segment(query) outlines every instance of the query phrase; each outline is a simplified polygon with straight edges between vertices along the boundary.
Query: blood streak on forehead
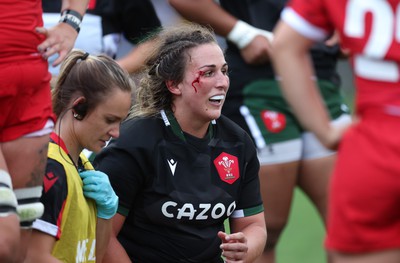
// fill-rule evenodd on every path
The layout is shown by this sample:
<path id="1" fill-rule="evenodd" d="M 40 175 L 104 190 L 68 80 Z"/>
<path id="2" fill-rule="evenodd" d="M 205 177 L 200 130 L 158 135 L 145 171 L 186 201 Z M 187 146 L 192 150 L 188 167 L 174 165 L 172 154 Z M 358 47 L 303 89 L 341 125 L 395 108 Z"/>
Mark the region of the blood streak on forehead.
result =
<path id="1" fill-rule="evenodd" d="M 197 93 L 197 89 L 195 85 L 197 83 L 198 83 L 200 87 L 200 77 L 204 75 L 204 71 L 199 71 L 196 78 L 194 79 L 192 83 L 192 87 L 193 87 L 196 93 Z"/>

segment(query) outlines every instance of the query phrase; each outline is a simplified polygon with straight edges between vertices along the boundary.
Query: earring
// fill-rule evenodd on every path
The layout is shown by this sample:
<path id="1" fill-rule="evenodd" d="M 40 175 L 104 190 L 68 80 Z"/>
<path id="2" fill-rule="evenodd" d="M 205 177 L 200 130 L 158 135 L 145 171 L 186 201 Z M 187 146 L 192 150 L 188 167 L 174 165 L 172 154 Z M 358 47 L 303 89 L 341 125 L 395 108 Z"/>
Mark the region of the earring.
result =
<path id="1" fill-rule="evenodd" d="M 79 114 L 75 113 L 73 113 L 73 117 L 76 119 L 79 119 Z"/>

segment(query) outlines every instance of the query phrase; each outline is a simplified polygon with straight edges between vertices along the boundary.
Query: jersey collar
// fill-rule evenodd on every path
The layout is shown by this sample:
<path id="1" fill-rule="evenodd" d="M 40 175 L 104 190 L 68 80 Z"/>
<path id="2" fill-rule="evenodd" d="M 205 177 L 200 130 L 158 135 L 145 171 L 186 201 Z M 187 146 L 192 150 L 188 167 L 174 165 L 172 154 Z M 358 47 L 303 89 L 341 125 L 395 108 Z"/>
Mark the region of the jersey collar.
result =
<path id="1" fill-rule="evenodd" d="M 185 142 L 186 142 L 186 139 L 183 132 L 172 111 L 168 110 L 161 110 L 160 113 L 166 127 L 171 127 L 171 129 L 176 136 Z M 207 137 L 208 136 L 209 139 L 212 139 L 214 135 L 214 130 L 216 122 L 215 120 L 212 120 L 209 125 Z"/>
<path id="2" fill-rule="evenodd" d="M 64 142 L 60 136 L 59 136 L 54 132 L 53 131 L 50 135 L 50 139 L 56 144 L 66 153 L 70 160 L 69 162 L 67 159 L 67 162 L 74 166 L 79 172 L 85 170 L 85 168 L 81 158 L 78 158 L 78 164 L 75 164 L 75 163 L 70 155 L 66 146 Z M 70 163 L 71 162 L 73 163 Z"/>
<path id="3" fill-rule="evenodd" d="M 54 132 L 52 132 L 50 136 L 51 140 L 62 148 L 65 153 L 69 154 L 68 150 L 64 142 L 61 137 L 60 137 Z"/>

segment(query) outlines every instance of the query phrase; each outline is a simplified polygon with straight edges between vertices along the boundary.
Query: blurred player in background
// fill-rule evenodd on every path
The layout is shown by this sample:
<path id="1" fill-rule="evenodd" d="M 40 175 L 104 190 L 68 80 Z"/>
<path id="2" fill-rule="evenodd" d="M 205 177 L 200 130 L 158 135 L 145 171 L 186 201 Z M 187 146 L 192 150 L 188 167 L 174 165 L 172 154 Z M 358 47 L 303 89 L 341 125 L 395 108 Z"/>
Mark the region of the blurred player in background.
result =
<path id="1" fill-rule="evenodd" d="M 50 81 L 51 77 L 48 71 L 47 58 L 54 54 L 59 53 L 59 58 L 53 62 L 54 66 L 60 63 L 72 48 L 78 35 L 81 21 L 87 7 L 88 0 L 63 0 L 58 24 L 50 28 L 43 28 L 41 0 L 24 0 L 18 1 L 0 0 L 0 51 L 0 161 L 0 262 L 21 262 L 25 256 L 25 245 L 29 239 L 31 223 L 43 214 L 43 206 L 39 201 L 42 191 L 42 182 L 46 164 L 49 135 L 54 125 L 54 120 L 52 112 L 50 90 Z M 24 230 L 20 232 L 20 223 Z"/>
<path id="2" fill-rule="evenodd" d="M 258 151 L 258 157 L 261 165 L 260 178 L 268 235 L 267 244 L 259 262 L 275 262 L 275 248 L 288 221 L 294 190 L 298 186 L 310 199 L 324 221 L 326 216 L 327 188 L 331 169 L 335 159 L 335 152 L 324 148 L 313 134 L 305 129 L 297 120 L 282 94 L 270 60 L 270 47 L 273 37 L 272 32 L 287 1 L 283 0 L 272 1 L 268 0 L 253 1 L 231 0 L 219 0 L 220 6 L 212 0 L 170 0 L 169 2 L 186 18 L 193 21 L 211 25 L 217 33 L 227 38 L 226 56 L 230 67 L 231 86 L 222 113 L 237 123 L 251 135 Z M 317 81 L 321 93 L 329 109 L 330 118 L 334 123 L 350 122 L 349 110 L 344 104 L 340 91 L 340 80 L 336 68 L 340 52 L 339 45 L 327 45 L 322 41 L 313 46 L 311 54 L 315 72 L 313 76 Z"/>
<path id="3" fill-rule="evenodd" d="M 272 51 L 274 64 L 280 78 L 284 94 L 301 122 L 306 128 L 314 132 L 325 146 L 334 149 L 338 147 L 338 155 L 330 186 L 326 247 L 332 256 L 332 263 L 391 263 L 400 262 L 400 213 L 398 208 L 400 201 L 400 138 L 398 134 L 400 127 L 400 49 L 399 36 L 400 28 L 399 1 L 345 0 L 332 1 L 318 0 L 293 0 L 283 12 L 281 21 L 277 27 Z M 315 80 L 309 77 L 313 72 L 307 52 L 314 42 L 323 40 L 331 34 L 334 30 L 338 31 L 342 46 L 350 51 L 355 78 L 356 90 L 356 111 L 357 121 L 351 126 L 336 127 L 331 125 L 326 107 L 317 91 Z"/>

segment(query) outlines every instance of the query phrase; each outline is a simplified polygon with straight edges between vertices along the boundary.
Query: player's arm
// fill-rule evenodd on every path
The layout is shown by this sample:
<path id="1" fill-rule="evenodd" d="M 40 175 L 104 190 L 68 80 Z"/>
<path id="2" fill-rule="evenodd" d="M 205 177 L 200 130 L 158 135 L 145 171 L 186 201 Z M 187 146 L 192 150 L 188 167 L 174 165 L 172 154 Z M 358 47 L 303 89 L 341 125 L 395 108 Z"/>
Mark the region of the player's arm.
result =
<path id="1" fill-rule="evenodd" d="M 154 39 L 150 39 L 137 45 L 136 47 L 125 56 L 117 60 L 117 63 L 124 69 L 128 72 L 132 74 L 137 73 L 142 69 L 145 64 L 145 61 L 148 56 L 149 52 L 153 49 L 153 45 Z"/>
<path id="2" fill-rule="evenodd" d="M 185 18 L 191 21 L 206 25 L 210 25 L 218 35 L 225 37 L 233 43 L 240 49 L 242 57 L 247 63 L 254 64 L 258 64 L 266 62 L 268 60 L 270 47 L 270 43 L 273 37 L 272 33 L 267 31 L 256 28 L 238 19 L 226 11 L 212 0 L 169 0 L 169 3 Z"/>
<path id="3" fill-rule="evenodd" d="M 102 262 L 103 259 L 110 240 L 112 228 L 112 220 L 100 218 L 98 216 L 97 220 L 96 231 L 96 261 L 101 262 Z"/>
<path id="4" fill-rule="evenodd" d="M 51 253 L 56 241 L 56 238 L 52 236 L 37 230 L 33 230 L 30 239 L 28 254 L 24 262 L 27 263 L 34 263 L 38 262 L 49 263 L 60 263 L 62 262 L 51 255 Z"/>
<path id="5" fill-rule="evenodd" d="M 238 19 L 228 13 L 212 0 L 169 0 L 170 5 L 176 9 L 183 17 L 187 19 L 201 24 L 210 25 L 218 35 L 226 37 L 233 28 L 236 23 Z"/>
<path id="6" fill-rule="evenodd" d="M 44 215 L 33 223 L 33 228 L 27 249 L 27 255 L 24 262 L 27 263 L 32 263 L 41 262 L 46 263 L 61 262 L 51 255 L 56 241 L 62 234 L 58 228 L 58 224 L 61 225 L 62 218 L 68 216 L 67 214 L 63 215 L 63 209 L 67 196 L 68 191 L 67 188 L 66 176 L 64 168 L 61 164 L 52 159 L 48 159 L 47 162 L 46 173 L 44 177 L 44 189 L 40 200 L 44 205 Z"/>
<path id="7" fill-rule="evenodd" d="M 220 232 L 218 234 L 222 241 L 221 247 L 223 256 L 228 260 L 241 260 L 244 262 L 253 262 L 262 252 L 265 246 L 267 235 L 264 216 L 264 213 L 259 213 L 254 215 L 237 218 L 231 218 L 230 221 L 231 234 Z"/>
<path id="8" fill-rule="evenodd" d="M 107 250 L 103 259 L 103 263 L 127 263 L 131 262 L 130 259 L 125 250 L 118 240 L 117 236 L 121 229 L 124 223 L 126 217 L 118 213 L 113 217 L 112 222 L 112 228 L 110 240 Z"/>
<path id="9" fill-rule="evenodd" d="M 38 49 L 42 56 L 46 59 L 52 55 L 58 53 L 59 57 L 54 61 L 53 66 L 60 64 L 64 59 L 66 55 L 70 52 L 74 45 L 80 29 L 80 25 L 87 8 L 89 0 L 62 0 L 62 5 L 60 18 L 60 22 L 53 27 L 47 29 L 43 27 L 36 28 L 37 32 L 46 36 L 46 40 L 39 45 Z"/>
<path id="10" fill-rule="evenodd" d="M 62 0 L 62 6 L 61 11 L 67 10 L 68 9 L 73 10 L 79 13 L 83 16 L 85 13 L 88 6 L 89 0 Z"/>
<path id="11" fill-rule="evenodd" d="M 323 144 L 330 148 L 335 148 L 340 136 L 340 131 L 331 127 L 329 117 L 313 78 L 314 74 L 308 51 L 313 43 L 313 41 L 303 36 L 297 32 L 286 23 L 281 20 L 274 31 L 275 37 L 272 47 L 272 56 L 275 69 L 279 77 L 282 90 L 285 97 L 293 109 L 296 115 L 307 130 L 313 131 Z"/>

